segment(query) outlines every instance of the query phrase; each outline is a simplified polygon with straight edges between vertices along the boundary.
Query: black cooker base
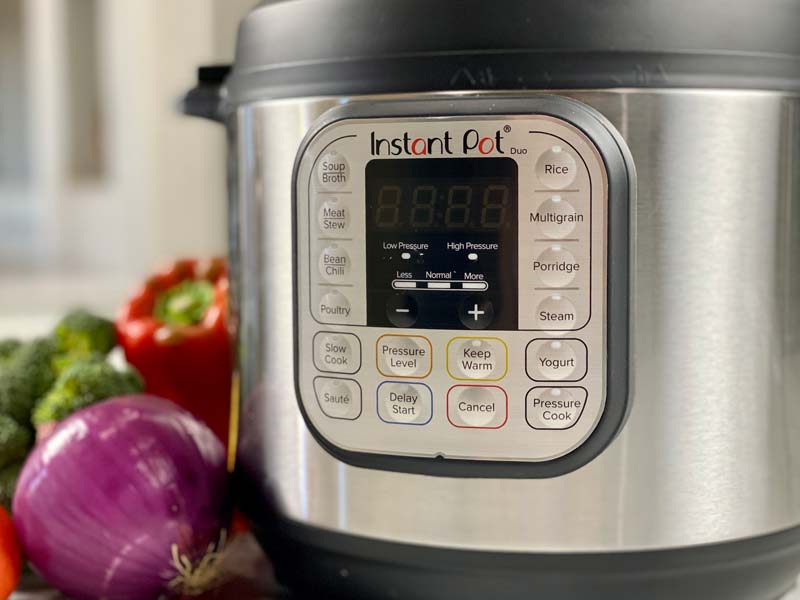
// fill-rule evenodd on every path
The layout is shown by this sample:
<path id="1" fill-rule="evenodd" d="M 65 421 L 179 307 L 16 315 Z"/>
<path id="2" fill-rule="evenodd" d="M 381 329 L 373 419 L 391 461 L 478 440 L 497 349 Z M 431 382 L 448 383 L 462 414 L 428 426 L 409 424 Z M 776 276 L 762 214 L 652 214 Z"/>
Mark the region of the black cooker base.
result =
<path id="1" fill-rule="evenodd" d="M 674 550 L 608 554 L 518 554 L 460 551 L 392 543 L 338 534 L 297 524 L 283 523 L 257 533 L 273 560 L 278 578 L 293 590 L 295 597 L 321 599 L 418 600 L 502 600 L 539 598 L 550 600 L 777 600 L 793 586 L 800 568 L 800 528 L 748 540 Z"/>

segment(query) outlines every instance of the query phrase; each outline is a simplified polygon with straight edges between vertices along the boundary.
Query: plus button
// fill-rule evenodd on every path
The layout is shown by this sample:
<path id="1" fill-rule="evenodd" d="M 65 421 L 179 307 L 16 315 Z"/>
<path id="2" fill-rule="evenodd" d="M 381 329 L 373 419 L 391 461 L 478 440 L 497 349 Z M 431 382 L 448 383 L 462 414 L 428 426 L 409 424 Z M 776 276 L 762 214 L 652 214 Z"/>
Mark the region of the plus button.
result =
<path id="1" fill-rule="evenodd" d="M 472 315 L 474 320 L 474 321 L 478 321 L 479 316 L 485 315 L 485 311 L 479 309 L 479 307 L 477 303 L 475 303 L 471 311 L 467 311 L 467 314 Z"/>

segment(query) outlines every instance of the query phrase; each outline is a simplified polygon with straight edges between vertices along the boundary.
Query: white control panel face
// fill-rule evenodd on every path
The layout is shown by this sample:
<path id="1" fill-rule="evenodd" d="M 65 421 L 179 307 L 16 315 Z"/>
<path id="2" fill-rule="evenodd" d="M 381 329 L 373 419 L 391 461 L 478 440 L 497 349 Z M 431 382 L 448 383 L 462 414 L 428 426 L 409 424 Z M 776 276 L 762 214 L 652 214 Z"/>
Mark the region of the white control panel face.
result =
<path id="1" fill-rule="evenodd" d="M 606 285 L 608 180 L 601 154 L 589 138 L 572 124 L 549 116 L 494 116 L 342 120 L 322 129 L 305 148 L 296 177 L 299 388 L 303 408 L 314 429 L 332 445 L 346 451 L 371 454 L 492 461 L 547 461 L 566 455 L 586 441 L 602 417 L 606 400 Z"/>

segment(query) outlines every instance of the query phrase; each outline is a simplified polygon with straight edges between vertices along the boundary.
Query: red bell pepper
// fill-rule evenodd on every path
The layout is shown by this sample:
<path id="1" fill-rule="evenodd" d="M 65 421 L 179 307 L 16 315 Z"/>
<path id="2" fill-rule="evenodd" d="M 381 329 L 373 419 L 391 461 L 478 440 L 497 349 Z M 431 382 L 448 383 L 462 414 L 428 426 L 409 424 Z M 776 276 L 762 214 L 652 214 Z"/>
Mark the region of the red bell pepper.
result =
<path id="1" fill-rule="evenodd" d="M 151 277 L 120 311 L 115 324 L 119 341 L 124 350 L 128 362 L 137 368 L 144 378 L 146 391 L 173 401 L 207 423 L 223 442 L 227 442 L 228 435 L 232 373 L 232 349 L 227 324 L 228 277 L 225 259 L 213 259 L 209 261 L 181 260 Z"/>

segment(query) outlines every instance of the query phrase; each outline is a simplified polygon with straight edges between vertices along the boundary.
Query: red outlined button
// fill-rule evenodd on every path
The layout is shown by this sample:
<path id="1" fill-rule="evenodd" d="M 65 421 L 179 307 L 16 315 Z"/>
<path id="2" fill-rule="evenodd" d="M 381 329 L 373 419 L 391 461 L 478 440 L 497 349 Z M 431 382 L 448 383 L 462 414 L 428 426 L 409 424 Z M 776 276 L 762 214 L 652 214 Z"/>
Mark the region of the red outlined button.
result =
<path id="1" fill-rule="evenodd" d="M 447 397 L 447 419 L 454 427 L 476 429 L 500 429 L 506 424 L 508 417 L 508 396 L 504 389 L 498 386 L 482 385 L 455 385 L 448 390 Z"/>

